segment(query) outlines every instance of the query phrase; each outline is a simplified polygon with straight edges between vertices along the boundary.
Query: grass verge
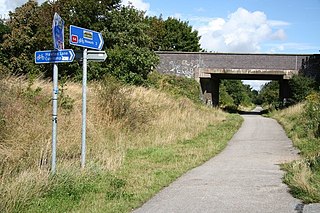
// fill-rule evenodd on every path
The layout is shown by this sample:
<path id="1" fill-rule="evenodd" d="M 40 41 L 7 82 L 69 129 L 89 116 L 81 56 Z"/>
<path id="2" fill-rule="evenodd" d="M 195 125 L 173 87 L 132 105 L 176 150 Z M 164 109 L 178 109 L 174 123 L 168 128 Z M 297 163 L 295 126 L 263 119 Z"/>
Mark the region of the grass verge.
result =
<path id="1" fill-rule="evenodd" d="M 313 112 L 310 118 L 308 115 L 309 112 L 308 107 L 310 103 L 307 101 L 306 103 L 293 106 L 281 111 L 275 112 L 272 115 L 273 118 L 277 119 L 284 128 L 287 134 L 292 139 L 293 143 L 300 151 L 300 159 L 293 162 L 281 165 L 286 172 L 284 178 L 284 182 L 288 185 L 293 196 L 302 200 L 306 203 L 311 203 L 320 202 L 320 140 L 316 133 L 314 130 L 313 120 L 318 118 Z"/>
<path id="2" fill-rule="evenodd" d="M 188 170 L 204 162 L 222 149 L 241 124 L 241 117 L 237 115 L 229 116 L 220 110 L 202 106 L 185 97 L 168 95 L 153 88 L 134 87 L 124 85 L 111 78 L 101 82 L 92 82 L 88 85 L 87 120 L 87 156 L 86 169 L 79 170 L 81 131 L 81 85 L 73 82 L 65 82 L 60 88 L 59 98 L 57 172 L 56 176 L 50 176 L 51 142 L 51 98 L 52 86 L 50 82 L 36 80 L 28 82 L 25 78 L 6 77 L 0 80 L 0 212 L 127 212 L 139 206 L 158 191 Z"/>
<path id="3" fill-rule="evenodd" d="M 240 125 L 242 117 L 235 115 L 231 115 L 221 124 L 213 125 L 209 125 L 204 132 L 192 139 L 179 141 L 176 143 L 165 145 L 160 145 L 128 149 L 126 155 L 123 166 L 118 171 L 112 172 L 105 172 L 92 167 L 87 169 L 84 173 L 75 174 L 71 172 L 60 173 L 51 179 L 51 186 L 48 191 L 38 198 L 31 200 L 23 211 L 30 212 L 124 212 L 128 212 L 138 207 L 162 189 L 187 171 L 203 163 L 220 152 L 226 145 Z"/>

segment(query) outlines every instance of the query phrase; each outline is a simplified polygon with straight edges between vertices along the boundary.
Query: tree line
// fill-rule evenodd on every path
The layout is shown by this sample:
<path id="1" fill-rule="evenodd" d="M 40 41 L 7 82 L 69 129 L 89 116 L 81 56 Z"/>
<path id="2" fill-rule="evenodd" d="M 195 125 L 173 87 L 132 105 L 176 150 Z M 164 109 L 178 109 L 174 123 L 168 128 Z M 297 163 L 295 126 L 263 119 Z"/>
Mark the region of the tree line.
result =
<path id="1" fill-rule="evenodd" d="M 55 11 L 65 20 L 65 40 L 68 41 L 69 29 L 68 25 L 74 25 L 101 32 L 105 41 L 104 50 L 107 51 L 108 57 L 105 63 L 90 65 L 89 75 L 89 79 L 101 79 L 107 73 L 115 76 L 126 83 L 135 84 L 143 84 L 147 76 L 157 65 L 159 59 L 154 51 L 158 50 L 167 51 L 200 51 L 200 46 L 198 32 L 192 29 L 188 22 L 173 18 L 169 18 L 165 20 L 161 17 L 156 17 L 146 16 L 145 12 L 138 10 L 131 6 L 122 6 L 120 0 L 104 0 L 100 1 L 90 0 L 59 0 L 52 2 L 47 1 L 40 5 L 36 1 L 30 0 L 29 1 L 9 14 L 9 21 L 0 23 L 0 63 L 1 69 L 11 73 L 19 75 L 26 74 L 43 74 L 45 78 L 51 76 L 50 65 L 34 65 L 34 55 L 35 51 L 53 49 L 52 38 L 52 21 Z M 78 78 L 81 73 L 80 65 L 77 63 L 62 64 L 61 75 L 73 78 Z M 65 42 L 65 48 L 72 48 L 67 42 Z"/>

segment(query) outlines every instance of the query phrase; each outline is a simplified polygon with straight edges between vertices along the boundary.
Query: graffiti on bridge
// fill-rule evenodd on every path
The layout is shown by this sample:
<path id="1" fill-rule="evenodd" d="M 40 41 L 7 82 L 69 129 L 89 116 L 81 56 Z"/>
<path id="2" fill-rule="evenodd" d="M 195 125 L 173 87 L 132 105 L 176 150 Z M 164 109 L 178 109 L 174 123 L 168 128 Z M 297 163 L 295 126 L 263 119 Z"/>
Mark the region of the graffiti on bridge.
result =
<path id="1" fill-rule="evenodd" d="M 169 67 L 167 67 L 167 73 L 172 74 L 179 76 L 183 76 L 189 78 L 194 78 L 195 73 L 197 68 L 201 67 L 200 66 L 200 60 L 183 60 L 179 61 L 175 60 L 174 62 L 173 60 L 169 62 Z"/>

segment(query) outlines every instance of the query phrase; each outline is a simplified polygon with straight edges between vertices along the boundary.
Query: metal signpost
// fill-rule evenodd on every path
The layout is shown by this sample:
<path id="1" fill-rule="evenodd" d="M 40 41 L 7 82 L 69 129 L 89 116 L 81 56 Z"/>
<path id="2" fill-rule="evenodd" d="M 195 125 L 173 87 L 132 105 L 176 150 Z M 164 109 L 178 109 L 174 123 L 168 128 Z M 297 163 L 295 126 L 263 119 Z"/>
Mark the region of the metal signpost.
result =
<path id="1" fill-rule="evenodd" d="M 58 68 L 57 63 L 73 62 L 75 55 L 73 51 L 69 49 L 64 51 L 64 22 L 62 18 L 56 13 L 55 13 L 53 18 L 52 29 L 53 38 L 54 50 L 38 51 L 35 52 L 35 63 L 38 64 L 54 63 L 53 68 L 53 94 L 52 103 L 53 107 L 52 114 L 52 154 L 51 173 L 54 174 L 56 173 L 56 157 L 57 135 L 57 123 L 58 101 Z"/>
<path id="2" fill-rule="evenodd" d="M 52 161 L 51 170 L 52 174 L 56 174 L 56 155 L 57 133 L 57 122 L 58 100 L 58 68 L 57 63 L 63 63 L 72 62 L 76 56 L 76 58 L 83 61 L 83 85 L 82 89 L 83 95 L 82 102 L 83 106 L 82 111 L 82 134 L 81 157 L 81 166 L 83 169 L 85 165 L 86 143 L 86 95 L 87 73 L 87 60 L 99 62 L 105 61 L 107 55 L 105 51 L 88 51 L 87 48 L 101 50 L 104 43 L 101 33 L 71 25 L 70 28 L 70 44 L 77 46 L 84 47 L 83 53 L 74 52 L 72 49 L 64 49 L 64 20 L 56 13 L 55 13 L 52 26 L 54 50 L 36 51 L 35 54 L 35 63 L 40 64 L 53 63 L 53 96 L 52 100 L 53 104 L 52 123 Z"/>
<path id="3" fill-rule="evenodd" d="M 56 140 L 57 134 L 57 122 L 58 100 L 58 67 L 56 63 L 54 63 L 53 68 L 53 96 L 52 100 L 53 104 L 52 123 L 52 161 L 51 170 L 52 174 L 55 174 L 56 170 L 56 150 L 57 138 Z M 62 18 L 57 14 L 59 13 L 55 13 L 54 15 L 52 27 L 54 49 L 59 50 L 63 49 L 64 47 L 64 22 Z"/>
<path id="4" fill-rule="evenodd" d="M 81 155 L 81 168 L 85 168 L 86 148 L 86 96 L 87 74 L 87 70 L 88 52 L 87 48 L 92 49 L 101 50 L 103 46 L 104 42 L 101 33 L 87 29 L 71 25 L 70 26 L 70 41 L 69 41 L 71 45 L 79 46 L 84 48 L 82 57 L 83 65 L 83 70 L 82 101 L 82 132 Z M 100 55 L 98 61 L 102 61 L 101 58 L 106 57 L 106 52 L 100 54 Z"/>

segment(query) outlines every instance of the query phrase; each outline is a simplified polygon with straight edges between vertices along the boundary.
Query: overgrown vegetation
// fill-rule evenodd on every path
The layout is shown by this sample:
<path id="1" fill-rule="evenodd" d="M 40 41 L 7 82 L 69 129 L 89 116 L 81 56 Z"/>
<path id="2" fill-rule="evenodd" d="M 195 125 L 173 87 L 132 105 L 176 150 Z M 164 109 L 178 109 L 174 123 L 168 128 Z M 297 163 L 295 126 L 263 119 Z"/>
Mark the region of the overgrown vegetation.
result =
<path id="1" fill-rule="evenodd" d="M 147 84 L 146 86 L 155 88 L 161 91 L 167 92 L 168 93 L 178 98 L 180 97 L 184 97 L 189 99 L 196 103 L 201 103 L 200 94 L 200 86 L 198 82 L 197 83 L 195 79 L 192 79 L 170 75 L 164 75 L 157 72 L 153 72 L 148 75 L 148 79 Z"/>
<path id="2" fill-rule="evenodd" d="M 283 100 L 279 100 L 279 81 L 272 81 L 264 85 L 258 95 L 255 102 L 271 109 L 272 110 L 290 106 L 291 105 L 297 104 L 306 100 L 306 98 L 311 92 L 319 90 L 319 85 L 315 80 L 305 76 L 301 75 L 294 75 L 292 79 L 289 80 L 289 84 L 290 88 L 291 98 L 287 99 L 285 103 L 283 103 Z"/>
<path id="3" fill-rule="evenodd" d="M 125 85 L 112 77 L 108 77 L 102 82 L 93 82 L 89 84 L 88 93 L 87 138 L 87 168 L 81 172 L 79 167 L 81 134 L 81 88 L 79 84 L 67 81 L 60 88 L 63 93 L 59 100 L 64 99 L 59 108 L 58 125 L 58 162 L 57 175 L 50 177 L 51 141 L 51 83 L 35 79 L 30 83 L 23 78 L 2 77 L 0 85 L 0 200 L 0 212 L 64 212 L 68 211 L 89 212 L 127 212 L 136 207 L 190 168 L 200 164 L 220 151 L 240 125 L 242 119 L 238 116 L 228 116 L 221 111 L 201 106 L 186 98 L 179 96 L 169 96 L 152 88 L 136 87 Z M 178 82 L 182 79 L 174 79 Z"/>
<path id="4" fill-rule="evenodd" d="M 36 1 L 30 0 L 10 14 L 10 18 L 6 23 L 0 22 L 0 66 L 6 67 L 11 73 L 19 75 L 32 73 L 36 73 L 46 77 L 51 77 L 51 65 L 43 65 L 39 66 L 34 64 L 34 52 L 41 50 L 48 50 L 52 49 L 52 32 L 51 28 L 53 16 L 56 11 L 65 20 L 65 41 L 69 40 L 69 25 L 74 25 L 90 29 L 101 32 L 104 39 L 106 41 L 103 50 L 107 50 L 108 58 L 104 63 L 100 63 L 89 66 L 90 68 L 88 79 L 93 80 L 103 79 L 106 74 L 111 74 L 126 83 L 137 85 L 144 84 L 149 73 L 154 70 L 159 60 L 154 50 L 187 51 L 200 51 L 200 38 L 197 31 L 192 29 L 189 23 L 173 18 L 169 18 L 165 20 L 161 17 L 150 17 L 145 15 L 145 12 L 138 10 L 131 6 L 120 6 L 120 0 L 104 0 L 100 1 L 90 0 L 67 0 L 47 1 L 40 5 Z M 77 62 L 60 65 L 60 75 L 66 77 L 76 79 L 81 79 L 81 66 Z M 67 41 L 64 48 L 71 48 Z M 72 47 L 74 49 L 80 48 Z"/>
<path id="5" fill-rule="evenodd" d="M 251 89 L 250 85 L 244 85 L 242 81 L 240 80 L 223 80 L 221 81 L 220 90 L 220 98 L 219 103 L 222 108 L 224 108 L 229 111 L 235 111 L 240 110 L 241 107 L 248 107 L 253 106 L 253 105 L 257 91 Z"/>
<path id="6" fill-rule="evenodd" d="M 307 203 L 314 202 L 320 202 L 320 139 L 319 135 L 320 121 L 320 95 L 318 92 L 314 92 L 306 97 L 306 102 L 290 107 L 287 109 L 277 112 L 273 115 L 284 127 L 288 135 L 292 140 L 294 144 L 300 151 L 301 159 L 287 164 L 283 165 L 283 169 L 287 172 L 284 178 L 285 183 L 288 184 L 294 196 L 302 200 Z"/>

